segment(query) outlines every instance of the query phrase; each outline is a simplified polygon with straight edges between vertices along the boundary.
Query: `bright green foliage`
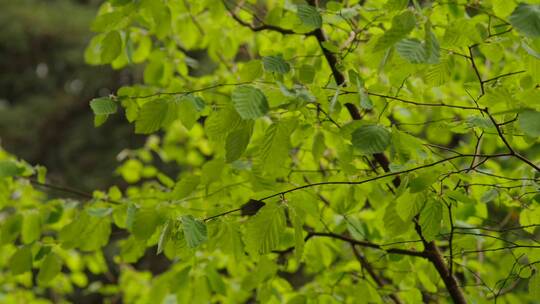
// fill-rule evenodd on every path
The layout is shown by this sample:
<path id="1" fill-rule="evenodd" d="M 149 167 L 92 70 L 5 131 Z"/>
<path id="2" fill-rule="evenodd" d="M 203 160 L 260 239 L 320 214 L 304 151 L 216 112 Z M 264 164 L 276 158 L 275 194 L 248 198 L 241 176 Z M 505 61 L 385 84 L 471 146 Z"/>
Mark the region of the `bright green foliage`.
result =
<path id="1" fill-rule="evenodd" d="M 538 3 L 509 1 L 270 1 L 112 0 L 104 2 L 91 28 L 96 32 L 85 54 L 89 64 L 109 64 L 116 69 L 141 69 L 140 83 L 122 87 L 110 97 L 94 99 L 89 105 L 100 125 L 111 115 L 124 115 L 136 134 L 147 134 L 145 145 L 119 152 L 119 167 L 110 169 L 124 181 L 117 186 L 88 193 L 69 188 L 61 189 L 75 197 L 59 198 L 43 170 L 0 151 L 0 298 L 9 292 L 9 302 L 69 301 L 75 293 L 99 296 L 103 302 L 144 303 L 444 303 L 493 303 L 534 303 L 539 299 L 540 240 L 540 115 L 540 43 L 538 39 Z"/>

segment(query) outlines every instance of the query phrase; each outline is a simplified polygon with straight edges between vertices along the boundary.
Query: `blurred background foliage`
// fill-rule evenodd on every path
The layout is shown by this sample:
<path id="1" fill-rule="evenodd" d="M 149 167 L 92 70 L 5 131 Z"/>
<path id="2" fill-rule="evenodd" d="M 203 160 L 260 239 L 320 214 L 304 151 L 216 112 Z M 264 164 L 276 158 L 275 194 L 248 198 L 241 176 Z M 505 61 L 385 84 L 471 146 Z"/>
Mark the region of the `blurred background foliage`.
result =
<path id="1" fill-rule="evenodd" d="M 91 0 L 0 0 L 0 113 L 0 145 L 9 152 L 33 164 L 41 164 L 48 168 L 48 178 L 56 183 L 67 184 L 84 189 L 98 189 L 114 183 L 122 183 L 110 172 L 117 166 L 116 157 L 122 149 L 141 146 L 144 137 L 135 135 L 130 126 L 118 116 L 97 130 L 93 125 L 93 116 L 88 106 L 88 101 L 97 96 L 106 96 L 121 86 L 137 81 L 141 74 L 137 67 L 116 71 L 107 66 L 89 66 L 84 61 L 84 50 L 91 37 L 90 26 L 101 1 Z"/>

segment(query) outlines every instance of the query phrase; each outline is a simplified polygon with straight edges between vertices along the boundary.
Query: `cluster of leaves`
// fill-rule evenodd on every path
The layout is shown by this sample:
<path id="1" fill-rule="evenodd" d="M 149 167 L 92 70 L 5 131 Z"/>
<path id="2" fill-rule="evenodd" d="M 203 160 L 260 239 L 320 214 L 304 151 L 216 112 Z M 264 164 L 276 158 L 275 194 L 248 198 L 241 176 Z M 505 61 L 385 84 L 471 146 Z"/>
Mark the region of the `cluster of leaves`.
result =
<path id="1" fill-rule="evenodd" d="M 91 29 L 97 32 L 84 55 L 90 64 L 110 64 L 116 68 L 145 63 L 144 83 L 120 88 L 115 95 L 91 100 L 96 126 L 122 110 L 136 133 L 149 134 L 146 146 L 121 153 L 117 171 L 131 186 L 87 193 L 46 183 L 43 170 L 0 154 L 0 201 L 2 226 L 0 240 L 1 296 L 11 302 L 37 301 L 53 294 L 53 300 L 67 299 L 77 291 L 101 295 L 107 302 L 144 303 L 238 303 L 256 301 L 267 303 L 357 303 L 484 302 L 527 303 L 540 299 L 539 191 L 540 127 L 540 5 L 503 0 L 479 1 L 328 1 L 324 3 L 279 1 L 110 0 L 103 5 Z M 150 269 L 140 262 L 158 254 L 167 257 L 166 269 Z M 203 68 L 188 55 L 202 49 L 216 65 Z M 49 200 L 42 189 L 60 190 L 80 197 L 76 199 Z M 158 160 L 181 169 L 178 176 L 170 176 L 151 165 Z"/>

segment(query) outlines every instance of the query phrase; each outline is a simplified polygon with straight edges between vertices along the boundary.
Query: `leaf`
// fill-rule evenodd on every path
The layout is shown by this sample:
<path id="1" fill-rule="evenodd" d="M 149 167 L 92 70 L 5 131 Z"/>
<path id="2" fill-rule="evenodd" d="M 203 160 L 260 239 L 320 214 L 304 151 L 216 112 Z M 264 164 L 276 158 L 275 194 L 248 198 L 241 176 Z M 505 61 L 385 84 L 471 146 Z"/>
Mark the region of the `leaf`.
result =
<path id="1" fill-rule="evenodd" d="M 151 208 L 137 210 L 133 220 L 132 232 L 136 239 L 141 240 L 146 240 L 150 238 L 154 233 L 156 229 L 160 223 L 160 216 L 157 211 Z"/>
<path id="2" fill-rule="evenodd" d="M 416 20 L 413 13 L 408 10 L 401 14 L 396 16 L 392 19 L 392 24 L 391 28 L 384 33 L 378 40 L 374 48 L 374 51 L 380 51 L 388 48 L 392 46 L 400 40 L 406 37 L 414 28 L 416 24 Z"/>
<path id="3" fill-rule="evenodd" d="M 191 130 L 199 118 L 200 116 L 199 112 L 196 108 L 194 103 L 196 99 L 193 97 L 184 97 L 179 101 L 177 105 L 177 109 L 172 109 L 169 106 L 169 110 L 178 110 L 178 117 L 186 129 Z M 170 115 L 171 119 L 174 119 L 174 115 Z"/>
<path id="4" fill-rule="evenodd" d="M 261 145 L 257 161 L 260 166 L 266 170 L 279 170 L 284 164 L 284 162 L 288 157 L 290 145 L 290 136 L 295 126 L 295 122 L 291 120 L 282 120 L 276 122 L 269 126 L 265 132 L 262 145 Z"/>
<path id="5" fill-rule="evenodd" d="M 537 269 L 534 274 L 534 275 L 529 278 L 528 287 L 529 295 L 530 295 L 532 299 L 539 299 L 540 297 L 540 271 Z"/>
<path id="6" fill-rule="evenodd" d="M 240 116 L 244 119 L 255 119 L 263 116 L 268 112 L 269 108 L 268 103 L 266 97 L 263 92 L 256 88 L 251 86 L 240 86 L 235 88 L 232 94 L 232 101 L 236 110 Z"/>
<path id="7" fill-rule="evenodd" d="M 0 179 L 4 178 L 17 176 L 23 173 L 24 169 L 18 165 L 15 161 L 11 160 L 0 160 Z"/>
<path id="8" fill-rule="evenodd" d="M 212 238 L 216 240 L 216 246 L 222 250 L 223 252 L 233 256 L 235 261 L 241 261 L 244 254 L 244 249 L 241 237 L 240 229 L 239 225 L 235 222 L 220 221 L 217 231 L 217 234 Z"/>
<path id="9" fill-rule="evenodd" d="M 149 134 L 154 132 L 160 129 L 166 120 L 169 107 L 169 102 L 165 99 L 158 99 L 156 100 L 150 101 L 144 104 L 140 110 L 139 115 L 135 122 L 135 133 L 140 134 Z"/>
<path id="10" fill-rule="evenodd" d="M 293 207 L 289 209 L 290 211 L 290 217 L 294 231 L 295 249 L 295 256 L 297 261 L 300 262 L 302 258 L 304 249 L 305 241 L 303 233 L 303 228 L 305 221 L 306 214 L 302 209 Z"/>
<path id="11" fill-rule="evenodd" d="M 395 237 L 407 232 L 407 227 L 409 226 L 409 222 L 405 222 L 398 214 L 396 210 L 396 206 L 394 203 L 390 203 L 385 209 L 384 218 L 383 216 L 384 227 L 390 237 Z"/>
<path id="12" fill-rule="evenodd" d="M 37 280 L 40 285 L 44 285 L 56 277 L 61 271 L 62 263 L 60 259 L 56 254 L 51 252 L 46 256 L 41 265 L 37 276 Z"/>
<path id="13" fill-rule="evenodd" d="M 156 254 L 158 254 L 158 255 L 163 252 L 164 247 L 165 247 L 171 236 L 171 226 L 170 221 L 167 221 L 163 227 L 162 231 L 160 235 L 157 247 L 157 251 Z"/>
<path id="14" fill-rule="evenodd" d="M 399 55 L 411 63 L 417 64 L 426 62 L 426 53 L 423 44 L 419 40 L 415 39 L 403 39 L 396 44 L 396 49 Z"/>
<path id="15" fill-rule="evenodd" d="M 16 275 L 24 273 L 31 270 L 32 266 L 32 254 L 30 246 L 23 246 L 16 251 L 11 257 L 9 261 L 9 266 L 12 274 Z"/>
<path id="16" fill-rule="evenodd" d="M 11 243 L 15 241 L 19 235 L 22 225 L 23 217 L 19 214 L 15 214 L 10 216 L 2 221 L 0 225 L 0 245 Z"/>
<path id="17" fill-rule="evenodd" d="M 404 9 L 407 7 L 409 0 L 389 0 L 385 3 L 384 8 L 391 11 L 399 11 Z"/>
<path id="18" fill-rule="evenodd" d="M 431 23 L 428 21 L 425 26 L 425 62 L 429 64 L 435 64 L 439 62 L 440 54 L 440 48 L 439 43 L 435 35 L 431 29 L 432 29 Z"/>
<path id="19" fill-rule="evenodd" d="M 90 102 L 90 106 L 92 110 L 95 115 L 105 115 L 112 114 L 116 113 L 117 109 L 117 104 L 111 98 L 107 97 L 103 97 L 94 99 Z"/>
<path id="20" fill-rule="evenodd" d="M 262 76 L 262 71 L 263 73 L 261 62 L 260 60 L 252 60 L 248 62 L 247 62 L 241 67 L 239 72 L 241 81 L 248 82 L 249 82 L 253 81 Z"/>
<path id="21" fill-rule="evenodd" d="M 33 242 L 39 239 L 41 235 L 41 218 L 40 214 L 38 210 L 30 210 L 24 213 L 21 233 L 22 241 L 25 245 Z"/>
<path id="22" fill-rule="evenodd" d="M 245 243 L 248 250 L 251 254 L 258 254 L 262 255 L 270 252 L 278 246 L 280 235 L 286 226 L 284 211 L 282 207 L 276 204 L 267 204 L 254 216 L 250 218 L 246 226 L 244 237 Z"/>
<path id="23" fill-rule="evenodd" d="M 171 193 L 171 198 L 177 200 L 183 199 L 195 191 L 200 182 L 200 177 L 196 175 L 190 175 L 183 178 L 178 182 L 176 184 L 172 192 Z"/>
<path id="24" fill-rule="evenodd" d="M 205 224 L 201 221 L 197 220 L 191 215 L 182 216 L 182 221 L 184 234 L 187 245 L 191 248 L 195 248 L 199 246 L 199 245 L 207 240 L 207 228 Z"/>
<path id="25" fill-rule="evenodd" d="M 326 149 L 326 147 L 324 133 L 320 132 L 317 132 L 313 139 L 312 148 L 312 152 L 313 158 L 317 163 L 323 155 Z"/>
<path id="26" fill-rule="evenodd" d="M 509 17 L 509 21 L 513 27 L 526 36 L 533 38 L 540 36 L 540 4 L 530 4 L 520 3 L 515 9 Z"/>
<path id="27" fill-rule="evenodd" d="M 531 110 L 527 110 L 520 113 L 517 121 L 520 127 L 524 132 L 527 135 L 531 137 L 540 137 L 540 112 L 535 111 Z"/>
<path id="28" fill-rule="evenodd" d="M 223 108 L 224 109 L 211 113 L 208 117 L 204 123 L 205 131 L 206 135 L 213 141 L 216 142 L 225 141 L 224 134 L 230 130 L 235 130 L 242 123 L 242 119 L 236 110 L 230 107 Z"/>
<path id="29" fill-rule="evenodd" d="M 283 59 L 281 55 L 277 55 L 279 56 L 266 56 L 262 58 L 262 60 L 265 71 L 269 72 L 273 72 L 281 74 L 285 74 L 289 72 L 290 70 L 290 65 Z"/>
<path id="30" fill-rule="evenodd" d="M 297 15 L 304 25 L 315 28 L 320 28 L 322 25 L 322 18 L 316 7 L 309 5 L 304 4 L 300 4 L 298 5 L 297 6 Z"/>
<path id="31" fill-rule="evenodd" d="M 439 61 L 439 63 L 431 65 L 425 72 L 425 80 L 429 85 L 436 86 L 440 86 L 446 84 L 451 78 L 452 72 L 451 63 L 449 59 L 444 59 Z"/>
<path id="32" fill-rule="evenodd" d="M 426 203 L 420 214 L 419 224 L 422 229 L 422 233 L 427 242 L 434 240 L 439 233 L 441 227 L 442 213 L 442 204 L 434 199 L 429 199 Z"/>
<path id="33" fill-rule="evenodd" d="M 249 124 L 241 127 L 229 133 L 227 136 L 225 147 L 226 153 L 226 162 L 230 163 L 240 158 L 246 149 L 249 143 L 252 134 L 253 128 L 253 124 Z"/>
<path id="34" fill-rule="evenodd" d="M 409 185 L 410 193 L 417 193 L 429 188 L 432 184 L 436 182 L 440 175 L 437 171 L 433 170 L 429 170 L 420 174 L 410 181 Z"/>
<path id="35" fill-rule="evenodd" d="M 353 147 L 359 150 L 365 154 L 371 154 L 380 153 L 384 151 L 390 144 L 391 140 L 391 136 L 390 132 L 383 127 L 379 125 L 366 125 L 360 127 L 352 132 L 352 143 Z"/>
<path id="36" fill-rule="evenodd" d="M 122 50 L 122 39 L 120 33 L 117 31 L 111 31 L 105 36 L 101 42 L 101 63 L 109 63 L 116 59 L 120 54 Z"/>

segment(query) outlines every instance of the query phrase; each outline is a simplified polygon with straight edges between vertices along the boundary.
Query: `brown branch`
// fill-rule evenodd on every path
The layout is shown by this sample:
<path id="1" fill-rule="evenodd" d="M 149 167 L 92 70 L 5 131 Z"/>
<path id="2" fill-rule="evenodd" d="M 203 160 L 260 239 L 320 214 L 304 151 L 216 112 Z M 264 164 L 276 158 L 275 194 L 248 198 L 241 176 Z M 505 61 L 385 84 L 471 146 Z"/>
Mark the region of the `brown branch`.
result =
<path id="1" fill-rule="evenodd" d="M 341 240 L 355 246 L 377 249 L 382 250 L 388 253 L 393 254 L 412 256 L 416 257 L 429 258 L 424 252 L 417 251 L 398 248 L 391 248 L 385 249 L 382 245 L 366 241 L 357 240 L 349 237 L 338 234 L 333 233 L 321 232 L 309 232 L 305 239 L 306 241 L 314 237 L 326 237 Z"/>
<path id="2" fill-rule="evenodd" d="M 247 27 L 254 32 L 256 32 L 268 30 L 278 32 L 282 34 L 289 34 L 306 35 L 310 35 L 313 33 L 297 33 L 294 31 L 290 29 L 281 28 L 281 27 L 268 24 L 263 24 L 259 26 L 256 26 L 250 23 L 245 21 L 238 16 L 233 10 L 230 10 L 225 0 L 223 0 L 223 3 L 225 7 L 233 19 L 238 22 L 241 26 Z"/>

